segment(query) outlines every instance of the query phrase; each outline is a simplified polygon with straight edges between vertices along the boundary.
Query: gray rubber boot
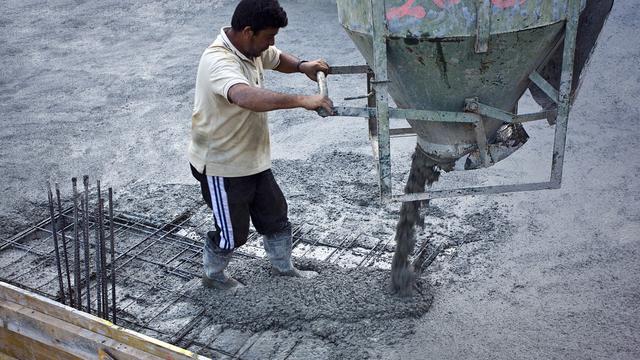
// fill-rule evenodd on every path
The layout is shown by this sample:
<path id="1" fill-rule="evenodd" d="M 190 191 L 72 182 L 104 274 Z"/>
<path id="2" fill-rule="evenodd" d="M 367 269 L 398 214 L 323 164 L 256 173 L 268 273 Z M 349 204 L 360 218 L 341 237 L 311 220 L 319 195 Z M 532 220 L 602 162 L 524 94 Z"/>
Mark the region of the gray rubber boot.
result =
<path id="1" fill-rule="evenodd" d="M 312 278 L 318 275 L 318 272 L 300 270 L 296 269 L 292 263 L 291 259 L 292 245 L 292 238 L 291 227 L 289 226 L 284 230 L 277 233 L 262 236 L 263 240 L 264 248 L 272 265 L 271 273 L 278 276 L 286 276 L 302 278 Z"/>
<path id="2" fill-rule="evenodd" d="M 229 276 L 224 272 L 231 259 L 234 250 L 224 251 L 217 246 L 217 241 L 219 241 L 219 235 L 215 232 L 211 231 L 207 233 L 203 254 L 204 273 L 202 279 L 202 284 L 204 287 L 222 290 L 230 290 L 236 288 L 243 287 L 243 285 L 232 277 Z"/>

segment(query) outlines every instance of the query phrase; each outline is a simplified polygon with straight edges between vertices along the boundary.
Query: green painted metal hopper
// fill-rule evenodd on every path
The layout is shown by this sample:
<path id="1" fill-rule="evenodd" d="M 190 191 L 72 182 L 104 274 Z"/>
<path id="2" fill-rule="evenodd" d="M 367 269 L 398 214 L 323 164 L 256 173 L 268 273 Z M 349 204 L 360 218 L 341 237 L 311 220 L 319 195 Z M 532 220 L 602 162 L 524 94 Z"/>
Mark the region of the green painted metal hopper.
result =
<path id="1" fill-rule="evenodd" d="M 388 92 L 399 108 L 457 112 L 463 112 L 467 98 L 477 98 L 480 103 L 511 113 L 515 110 L 518 101 L 530 84 L 530 74 L 542 66 L 563 38 L 568 0 L 387 0 L 384 5 L 386 18 L 386 53 L 388 64 Z M 432 122 L 407 119 L 418 136 L 418 144 L 429 155 L 440 162 L 451 162 L 476 149 L 478 145 L 473 123 Z M 372 0 L 337 0 L 339 20 L 370 66 L 374 67 Z M 484 130 L 489 143 L 495 139 L 498 130 L 505 122 L 483 115 Z"/>
<path id="2" fill-rule="evenodd" d="M 568 118 L 572 102 L 577 94 L 582 74 L 613 4 L 613 0 L 337 0 L 339 20 L 369 65 L 331 67 L 331 74 L 367 74 L 368 103 L 366 108 L 335 106 L 332 116 L 364 117 L 369 119 L 369 133 L 377 163 L 381 198 L 395 201 L 410 201 L 468 195 L 554 189 L 561 187 Z M 522 145 L 528 137 L 521 123 L 545 119 L 555 127 L 552 160 L 549 181 L 447 189 L 399 195 L 392 194 L 390 140 L 391 136 L 416 133 L 419 148 L 444 170 L 452 170 L 454 162 L 468 154 L 465 169 L 487 167 L 503 159 Z M 517 114 L 517 102 L 528 88 L 543 111 L 529 114 Z M 389 118 L 404 118 L 412 126 L 408 129 L 390 129 Z M 329 95 L 324 73 L 318 73 L 320 94 Z M 399 108 L 389 108 L 388 94 L 392 97 Z"/>

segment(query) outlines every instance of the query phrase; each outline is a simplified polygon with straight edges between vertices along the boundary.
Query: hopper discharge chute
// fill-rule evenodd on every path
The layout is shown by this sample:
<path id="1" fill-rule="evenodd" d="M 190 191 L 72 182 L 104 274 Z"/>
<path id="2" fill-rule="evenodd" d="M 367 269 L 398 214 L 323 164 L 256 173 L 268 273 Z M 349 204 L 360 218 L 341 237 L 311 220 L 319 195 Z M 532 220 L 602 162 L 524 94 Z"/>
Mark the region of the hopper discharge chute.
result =
<path id="1" fill-rule="evenodd" d="M 333 67 L 330 74 L 367 73 L 368 104 L 366 108 L 336 106 L 334 115 L 369 118 L 369 129 L 379 172 L 382 199 L 405 201 L 483 193 L 494 193 L 559 188 L 561 180 L 568 114 L 579 83 L 580 76 L 611 7 L 613 1 L 558 0 L 337 0 L 339 20 L 369 66 Z M 392 195 L 391 190 L 391 174 L 389 138 L 396 134 L 416 133 L 418 146 L 433 162 L 445 170 L 453 167 L 453 163 L 467 155 L 466 169 L 490 166 L 504 158 L 524 144 L 528 137 L 521 123 L 545 119 L 556 126 L 553 160 L 550 181 L 542 183 L 476 187 L 416 194 Z M 533 114 L 517 115 L 517 102 L 529 87 L 543 111 Z M 389 118 L 406 118 L 412 129 L 389 129 Z M 389 108 L 387 94 L 391 97 L 399 108 Z M 322 76 L 321 92 L 327 93 L 325 80 Z"/>

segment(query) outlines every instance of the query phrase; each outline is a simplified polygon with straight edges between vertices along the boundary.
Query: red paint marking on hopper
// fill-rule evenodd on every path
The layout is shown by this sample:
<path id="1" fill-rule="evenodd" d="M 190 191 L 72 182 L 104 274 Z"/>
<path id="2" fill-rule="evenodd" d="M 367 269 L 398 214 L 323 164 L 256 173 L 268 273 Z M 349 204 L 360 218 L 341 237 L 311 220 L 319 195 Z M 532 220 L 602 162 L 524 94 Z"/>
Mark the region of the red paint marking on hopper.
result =
<path id="1" fill-rule="evenodd" d="M 441 8 L 444 8 L 449 6 L 452 5 L 458 4 L 460 1 L 461 0 L 433 0 L 433 3 L 437 6 Z"/>
<path id="2" fill-rule="evenodd" d="M 502 9 L 507 8 L 514 7 L 518 1 L 518 0 L 491 0 L 492 4 L 497 7 Z M 526 0 L 519 0 L 520 5 L 521 4 L 525 4 Z"/>
<path id="3" fill-rule="evenodd" d="M 426 16 L 426 12 L 423 6 L 413 6 L 414 0 L 408 0 L 405 4 L 399 7 L 390 8 L 386 13 L 386 17 L 388 21 L 402 18 L 407 16 L 411 16 L 418 19 L 422 19 Z"/>
<path id="4" fill-rule="evenodd" d="M 402 6 L 390 8 L 386 14 L 387 21 L 396 20 L 408 16 L 418 19 L 423 19 L 426 15 L 425 8 L 419 5 L 413 6 L 416 0 L 407 0 Z M 523 4 L 528 0 L 491 0 L 492 5 L 502 9 L 513 7 L 518 3 Z M 434 4 L 440 8 L 445 8 L 460 3 L 461 0 L 432 0 Z"/>
<path id="5" fill-rule="evenodd" d="M 507 8 L 514 7 L 518 1 L 518 0 L 491 0 L 492 5 L 502 9 Z M 440 8 L 445 8 L 451 5 L 459 4 L 460 0 L 432 0 L 434 4 Z M 527 0 L 519 0 L 520 4 L 524 4 Z"/>

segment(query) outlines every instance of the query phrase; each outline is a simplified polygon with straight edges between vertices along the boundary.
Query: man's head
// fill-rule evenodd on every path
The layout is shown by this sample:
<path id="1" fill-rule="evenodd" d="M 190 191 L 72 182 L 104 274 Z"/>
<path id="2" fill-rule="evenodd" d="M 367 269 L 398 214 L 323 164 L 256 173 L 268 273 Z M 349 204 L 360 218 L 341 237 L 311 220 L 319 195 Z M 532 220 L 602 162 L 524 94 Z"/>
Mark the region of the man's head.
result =
<path id="1" fill-rule="evenodd" d="M 279 4 L 277 0 L 242 0 L 237 6 L 234 12 L 231 23 L 234 34 L 236 34 L 242 48 L 241 51 L 250 57 L 257 57 L 270 46 L 274 45 L 276 36 L 280 28 L 286 27 L 288 23 L 286 12 Z"/>

